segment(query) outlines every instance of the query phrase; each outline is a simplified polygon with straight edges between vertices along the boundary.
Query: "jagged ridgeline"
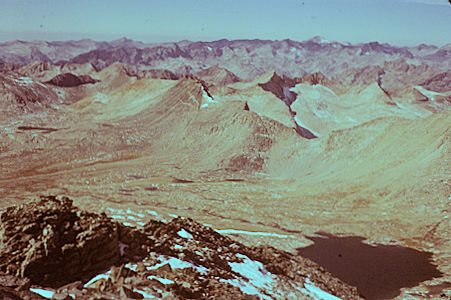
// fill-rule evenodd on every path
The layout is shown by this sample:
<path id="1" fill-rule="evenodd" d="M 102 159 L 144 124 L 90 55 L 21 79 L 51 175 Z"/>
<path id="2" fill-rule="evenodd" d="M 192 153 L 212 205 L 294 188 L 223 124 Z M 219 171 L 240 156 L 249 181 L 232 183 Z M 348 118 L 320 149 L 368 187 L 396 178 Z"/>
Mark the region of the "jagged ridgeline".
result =
<path id="1" fill-rule="evenodd" d="M 59 299 L 70 297 L 78 299 L 90 299 L 98 297 L 110 299 L 175 298 L 221 298 L 246 299 L 270 299 L 275 298 L 320 299 L 324 296 L 337 300 L 333 295 L 346 299 L 361 299 L 356 289 L 345 284 L 311 261 L 268 246 L 248 247 L 188 218 L 175 218 L 168 222 L 150 221 L 140 229 L 123 225 L 106 216 L 83 211 L 74 206 L 69 198 L 63 197 L 47 196 L 23 205 L 4 209 L 0 216 L 0 294 L 8 299 L 41 299 L 38 295 L 49 296 Z"/>
<path id="2" fill-rule="evenodd" d="M 437 75 L 448 71 L 451 67 L 451 52 L 449 44 L 441 47 L 423 44 L 415 47 L 399 47 L 376 42 L 352 44 L 326 40 L 318 37 L 303 41 L 285 40 L 274 41 L 268 40 L 220 40 L 209 42 L 197 42 L 183 41 L 175 43 L 148 44 L 127 39 L 123 39 L 111 42 L 99 42 L 87 39 L 78 41 L 56 42 L 34 41 L 35 42 L 13 41 L 0 44 L 0 62 L 24 65 L 37 61 L 56 64 L 61 66 L 75 64 L 91 65 L 98 71 L 118 62 L 134 66 L 140 66 L 144 69 L 159 69 L 160 77 L 162 70 L 167 70 L 165 76 L 174 78 L 175 74 L 196 73 L 202 71 L 201 75 L 212 76 L 215 70 L 204 71 L 208 68 L 219 66 L 228 70 L 240 78 L 249 80 L 270 70 L 274 70 L 279 74 L 291 77 L 298 77 L 319 71 L 331 78 L 335 77 L 341 82 L 374 81 L 374 77 L 378 78 L 389 88 L 397 88 L 414 77 L 415 83 L 422 83 Z M 237 79 L 229 74 L 222 74 L 226 79 L 221 82 L 231 82 Z M 398 73 L 396 77 L 390 76 L 392 72 Z"/>

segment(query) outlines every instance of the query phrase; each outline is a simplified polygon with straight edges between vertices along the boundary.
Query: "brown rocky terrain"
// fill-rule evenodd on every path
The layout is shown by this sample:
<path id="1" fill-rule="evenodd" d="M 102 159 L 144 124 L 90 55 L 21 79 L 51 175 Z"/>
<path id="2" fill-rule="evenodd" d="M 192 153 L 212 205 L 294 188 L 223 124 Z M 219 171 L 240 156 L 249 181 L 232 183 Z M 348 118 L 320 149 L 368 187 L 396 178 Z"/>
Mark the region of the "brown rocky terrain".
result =
<path id="1" fill-rule="evenodd" d="M 380 44 L 347 46 L 318 39 L 307 41 L 232 41 L 167 43 L 148 52 L 145 45 L 133 45 L 137 50 L 120 52 L 134 43 L 128 40 L 117 41 L 115 56 L 94 52 L 81 58 L 95 58 L 95 62 L 56 64 L 47 61 L 25 65 L 2 64 L 0 79 L 0 188 L 3 232 L 0 255 L 2 291 L 12 299 L 39 297 L 28 289 L 47 289 L 54 297 L 97 297 L 116 298 L 150 296 L 173 298 L 219 296 L 275 298 L 303 298 L 309 284 L 347 300 L 333 282 L 354 296 L 355 286 L 366 299 L 420 299 L 448 297 L 451 278 L 449 220 L 449 131 L 451 90 L 446 80 L 446 70 L 412 61 L 437 51 L 427 46 L 412 51 Z M 347 67 L 324 64 L 324 58 L 303 59 L 304 64 L 283 62 L 291 47 L 333 54 L 337 46 L 353 59 L 365 47 L 365 54 Z M 48 194 L 69 196 L 73 202 L 50 196 L 28 204 L 29 198 Z M 228 72 L 216 59 L 225 55 L 235 63 Z M 276 288 L 256 286 L 257 278 L 272 280 Z M 149 52 L 150 65 L 140 64 L 137 54 Z M 253 266 L 247 275 L 232 269 L 242 265 Z M 321 71 L 305 75 L 307 61 Z M 275 42 L 278 46 L 274 60 L 267 58 Z M 246 62 L 234 58 L 250 54 L 256 54 Z M 70 87 L 63 82 L 71 82 L 95 81 Z M 137 65 L 120 62 L 120 54 Z M 339 69 L 346 77 L 329 77 Z M 298 278 L 294 269 L 309 277 Z M 204 275 L 207 268 L 217 275 Z M 270 70 L 273 65 L 285 72 Z M 373 65 L 365 57 L 381 63 Z M 43 270 L 42 263 L 52 266 Z"/>
<path id="2" fill-rule="evenodd" d="M 3 299 L 41 299 L 37 294 L 51 295 L 56 299 L 76 298 L 85 299 L 100 297 L 111 299 L 176 298 L 198 299 L 231 297 L 235 299 L 282 298 L 314 298 L 321 294 L 349 299 L 361 299 L 358 291 L 335 278 L 313 262 L 267 246 L 248 247 L 190 219 L 176 218 L 168 222 L 150 221 L 139 229 L 121 224 L 103 214 L 99 215 L 82 211 L 72 205 L 72 201 L 64 196 L 60 200 L 52 195 L 20 206 L 7 208 L 0 214 L 0 271 L 0 292 Z"/>
<path id="3" fill-rule="evenodd" d="M 64 73 L 70 73 L 76 75 L 81 75 L 88 76 L 97 71 L 90 63 L 84 64 L 68 64 L 56 65 L 52 63 L 48 62 L 43 62 L 37 61 L 26 65 L 20 66 L 17 70 L 17 72 L 25 76 L 41 81 L 48 81 L 55 77 Z"/>
<path id="4" fill-rule="evenodd" d="M 335 80 L 343 84 L 347 85 L 351 84 L 355 85 L 362 84 L 366 85 L 374 82 L 378 82 L 384 90 L 391 92 L 395 92 L 410 85 L 419 85 L 430 88 L 433 81 L 440 81 L 443 86 L 440 90 L 441 93 L 449 90 L 449 83 L 438 78 L 434 80 L 434 77 L 439 76 L 444 79 L 445 73 L 441 74 L 440 70 L 423 63 L 419 65 L 408 64 L 405 59 L 398 59 L 393 61 L 385 61 L 382 66 L 366 66 L 362 68 L 352 69 L 348 69 L 334 77 Z"/>
<path id="5" fill-rule="evenodd" d="M 2 101 L 0 104 L 4 113 L 23 112 L 33 111 L 34 112 L 52 108 L 55 105 L 62 102 L 62 98 L 51 88 L 38 81 L 33 80 L 32 78 L 21 76 L 15 73 L 0 73 L 1 83 L 0 90 L 1 88 Z"/>
<path id="6" fill-rule="evenodd" d="M 214 66 L 196 73 L 196 77 L 197 76 L 203 80 L 211 84 L 214 84 L 219 86 L 223 86 L 228 84 L 235 83 L 241 81 L 237 76 L 226 69 L 220 68 L 216 66 Z"/>
<path id="7" fill-rule="evenodd" d="M 448 72 L 441 73 L 434 76 L 421 83 L 420 85 L 429 90 L 437 92 L 444 92 L 448 91 L 451 84 L 451 71 L 446 71 Z"/>

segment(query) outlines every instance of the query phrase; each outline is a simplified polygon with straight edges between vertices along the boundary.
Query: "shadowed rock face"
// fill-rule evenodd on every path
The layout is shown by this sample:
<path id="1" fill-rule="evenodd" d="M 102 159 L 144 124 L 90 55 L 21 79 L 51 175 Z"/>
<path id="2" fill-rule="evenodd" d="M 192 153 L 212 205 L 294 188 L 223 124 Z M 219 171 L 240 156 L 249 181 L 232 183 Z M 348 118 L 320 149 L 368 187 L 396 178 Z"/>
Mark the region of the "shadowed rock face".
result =
<path id="1" fill-rule="evenodd" d="M 292 79 L 284 76 L 280 77 L 277 73 L 274 73 L 272 77 L 268 81 L 264 83 L 260 83 L 259 86 L 264 90 L 272 93 L 281 100 L 285 103 L 289 110 L 291 116 L 295 125 L 295 129 L 298 134 L 302 137 L 308 139 L 313 139 L 318 137 L 308 129 L 300 125 L 295 119 L 296 113 L 292 110 L 291 105 L 297 98 L 297 94 L 289 89 L 294 86 L 296 83 L 305 81 L 310 82 L 315 82 L 316 85 L 320 82 L 326 81 L 325 76 L 319 73 L 311 74 L 314 76 L 306 76 L 299 79 Z"/>
<path id="2" fill-rule="evenodd" d="M 430 261 L 433 253 L 427 252 L 421 252 L 414 249 L 396 246 L 386 245 L 371 246 L 362 242 L 365 238 L 359 237 L 337 237 L 322 232 L 320 237 L 308 237 L 315 243 L 310 246 L 298 249 L 298 253 L 302 256 L 311 259 L 345 282 L 357 287 L 366 299 L 389 299 L 398 296 L 401 288 L 416 286 L 419 283 L 443 275 Z"/>
<path id="3" fill-rule="evenodd" d="M 268 82 L 262 83 L 258 85 L 264 90 L 272 93 L 288 105 L 291 105 L 290 100 L 291 101 L 297 97 L 293 92 L 289 91 L 289 88 L 294 86 L 295 82 L 291 78 L 285 77 L 281 77 L 275 72 Z"/>
<path id="4" fill-rule="evenodd" d="M 72 205 L 72 201 L 65 197 L 58 199 L 54 196 L 43 196 L 37 201 L 16 207 L 8 207 L 0 216 L 0 295 L 11 295 L 10 299 L 42 299 L 29 291 L 45 288 L 49 292 L 65 299 L 71 294 L 83 299 L 97 297 L 112 299 L 126 298 L 143 299 L 143 292 L 147 297 L 198 298 L 217 298 L 225 295 L 233 299 L 256 299 L 263 295 L 274 298 L 285 298 L 289 295 L 299 298 L 306 298 L 312 286 L 325 292 L 347 299 L 361 299 L 357 290 L 345 284 L 308 259 L 300 259 L 289 253 L 265 246 L 248 247 L 190 219 L 177 218 L 167 223 L 151 220 L 140 229 L 126 226 L 115 222 L 104 214 L 99 215 L 81 211 Z M 88 280 L 101 273 L 96 279 Z"/>
<path id="5" fill-rule="evenodd" d="M 78 76 L 71 73 L 63 73 L 65 74 L 60 74 L 54 77 L 46 83 L 61 87 L 74 87 L 85 84 L 93 84 L 99 82 L 99 81 L 92 78 L 88 75 L 78 75 Z"/>
<path id="6" fill-rule="evenodd" d="M 119 262 L 120 256 L 118 245 L 119 234 L 115 225 L 104 215 L 96 215 L 77 211 L 72 205 L 72 201 L 67 198 L 58 201 L 53 197 L 43 197 L 40 201 L 17 207 L 10 207 L 1 215 L 0 236 L 0 270 L 17 276 L 30 278 L 33 283 L 43 285 L 56 287 L 80 279 L 84 276 L 91 276 L 110 266 Z"/>

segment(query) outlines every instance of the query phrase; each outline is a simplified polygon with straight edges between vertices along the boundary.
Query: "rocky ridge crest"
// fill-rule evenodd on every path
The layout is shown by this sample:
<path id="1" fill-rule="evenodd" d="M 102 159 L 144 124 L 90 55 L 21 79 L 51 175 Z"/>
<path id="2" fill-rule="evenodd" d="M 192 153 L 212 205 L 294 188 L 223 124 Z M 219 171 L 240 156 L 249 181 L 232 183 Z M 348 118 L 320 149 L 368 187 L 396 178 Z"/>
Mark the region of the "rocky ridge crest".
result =
<path id="1" fill-rule="evenodd" d="M 9 207 L 0 214 L 0 294 L 11 299 L 42 299 L 36 293 L 57 299 L 104 297 L 109 299 L 176 298 L 205 299 L 210 298 L 246 299 L 299 297 L 316 299 L 318 293 L 326 293 L 349 299 L 360 299 L 358 291 L 333 277 L 314 262 L 268 246 L 247 247 L 191 219 L 176 218 L 166 223 L 151 220 L 141 229 L 130 227 L 114 221 L 103 213 L 99 215 L 79 210 L 68 197 L 42 196 L 39 200 L 15 207 Z"/>

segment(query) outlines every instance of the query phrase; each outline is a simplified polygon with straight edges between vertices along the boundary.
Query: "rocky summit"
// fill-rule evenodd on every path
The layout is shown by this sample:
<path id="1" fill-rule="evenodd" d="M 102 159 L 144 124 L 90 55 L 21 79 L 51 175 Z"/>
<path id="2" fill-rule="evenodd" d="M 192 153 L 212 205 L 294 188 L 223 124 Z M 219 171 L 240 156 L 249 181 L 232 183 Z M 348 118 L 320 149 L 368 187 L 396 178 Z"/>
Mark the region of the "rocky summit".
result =
<path id="1" fill-rule="evenodd" d="M 96 214 L 79 210 L 68 197 L 42 196 L 38 199 L 18 206 L 9 207 L 1 211 L 0 220 L 0 295 L 2 299 L 41 299 L 45 298 L 60 299 L 135 299 L 152 298 L 175 299 L 273 299 L 338 299 L 360 299 L 359 291 L 336 278 L 312 261 L 268 246 L 249 247 L 189 218 L 178 217 L 166 222 L 151 220 L 139 229 L 116 222 L 105 214 Z"/>

